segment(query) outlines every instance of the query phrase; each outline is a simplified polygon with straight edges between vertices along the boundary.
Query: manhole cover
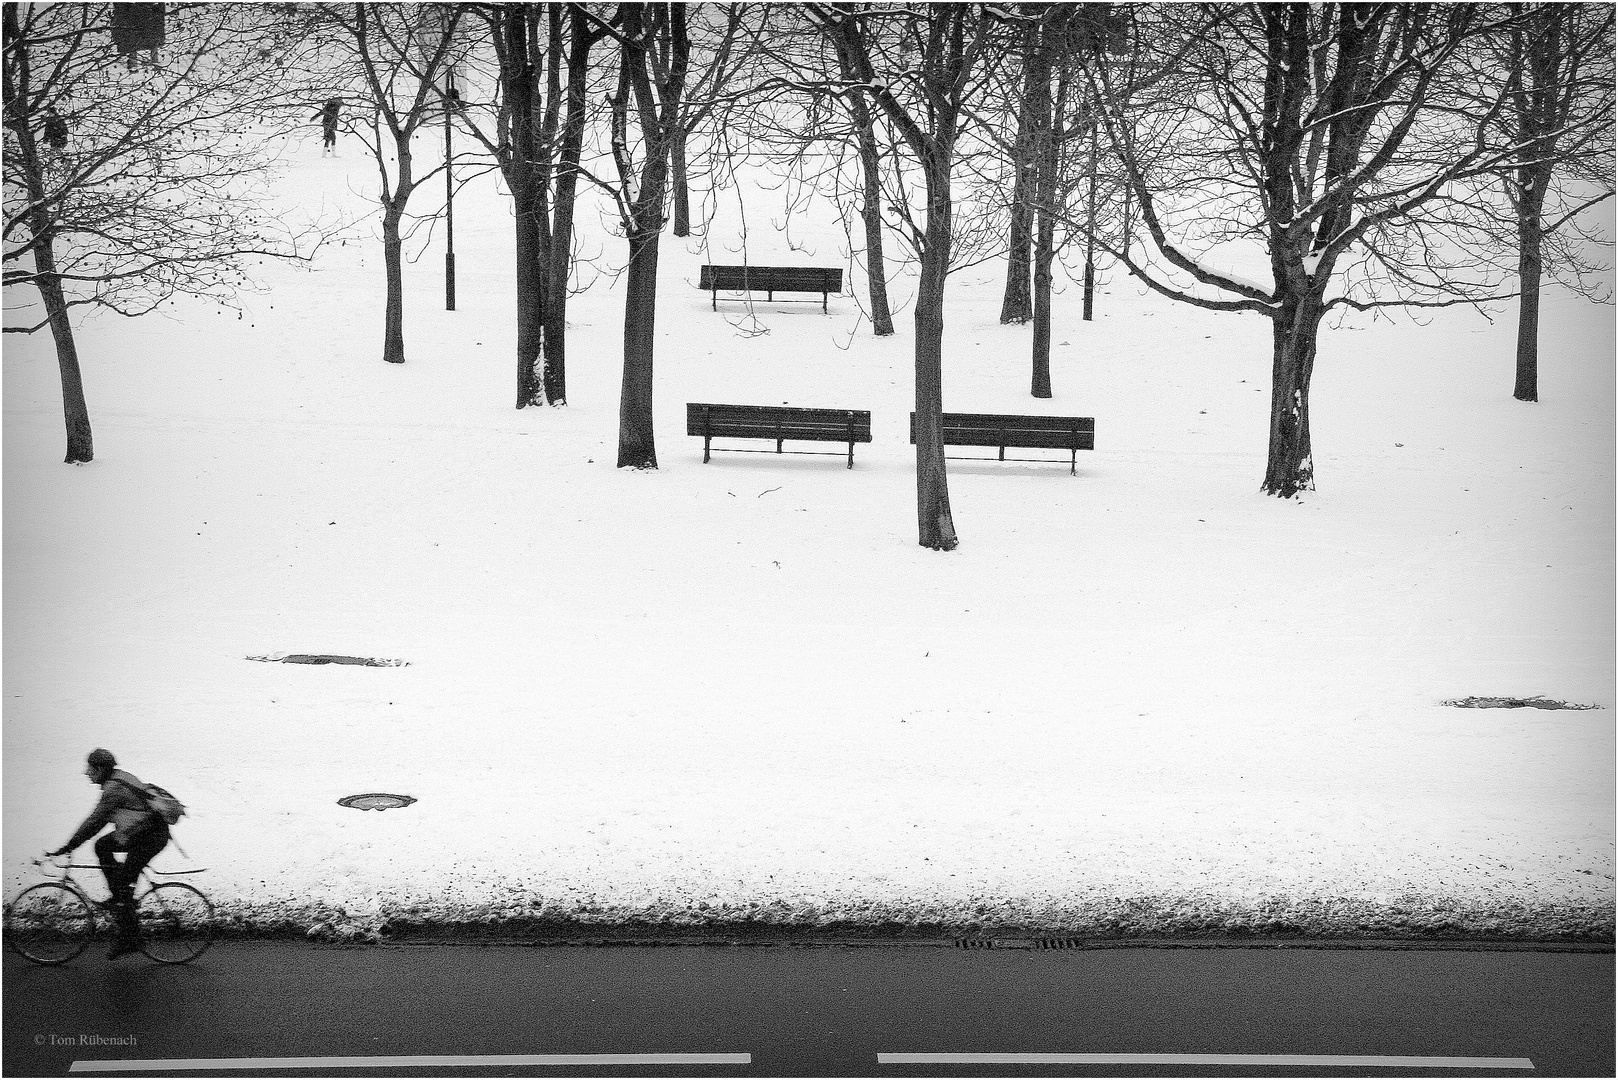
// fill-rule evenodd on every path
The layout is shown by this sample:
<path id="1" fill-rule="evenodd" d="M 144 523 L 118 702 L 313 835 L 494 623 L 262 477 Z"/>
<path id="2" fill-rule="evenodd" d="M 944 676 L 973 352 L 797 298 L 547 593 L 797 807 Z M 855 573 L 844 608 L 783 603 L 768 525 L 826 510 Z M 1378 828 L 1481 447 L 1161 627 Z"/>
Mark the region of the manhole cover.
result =
<path id="1" fill-rule="evenodd" d="M 368 793 L 348 796 L 338 800 L 339 805 L 350 808 L 357 808 L 363 810 L 383 810 L 408 806 L 418 800 L 410 796 L 382 793 Z"/>

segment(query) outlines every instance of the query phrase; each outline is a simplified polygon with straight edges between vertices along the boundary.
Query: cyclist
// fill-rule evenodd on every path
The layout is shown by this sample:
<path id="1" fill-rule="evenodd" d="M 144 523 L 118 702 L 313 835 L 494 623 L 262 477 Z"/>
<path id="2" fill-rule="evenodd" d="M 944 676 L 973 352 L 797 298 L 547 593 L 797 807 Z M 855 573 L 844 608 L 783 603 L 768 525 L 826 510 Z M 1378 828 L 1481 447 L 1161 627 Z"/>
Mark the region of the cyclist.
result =
<path id="1" fill-rule="evenodd" d="M 169 827 L 162 817 L 149 808 L 141 781 L 130 773 L 116 768 L 116 759 L 110 751 L 98 748 L 89 753 L 85 772 L 91 782 L 103 788 L 101 798 L 92 812 L 64 846 L 49 854 L 52 858 L 69 854 L 111 822 L 115 830 L 97 840 L 94 847 L 112 896 L 111 903 L 118 935 L 106 956 L 113 960 L 139 949 L 139 926 L 133 898 L 134 887 L 142 870 L 170 841 Z M 127 852 L 124 862 L 117 861 L 115 852 Z"/>

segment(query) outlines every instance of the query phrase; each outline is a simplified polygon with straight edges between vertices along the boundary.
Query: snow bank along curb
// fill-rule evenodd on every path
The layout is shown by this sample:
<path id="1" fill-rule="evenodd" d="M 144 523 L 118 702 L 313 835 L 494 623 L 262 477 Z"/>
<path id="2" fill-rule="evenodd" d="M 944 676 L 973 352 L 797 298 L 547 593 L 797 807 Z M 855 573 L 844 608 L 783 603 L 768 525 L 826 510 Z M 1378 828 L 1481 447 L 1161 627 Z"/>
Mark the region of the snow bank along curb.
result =
<path id="1" fill-rule="evenodd" d="M 569 907 L 538 899 L 476 904 L 368 904 L 357 910 L 316 900 L 226 903 L 218 910 L 224 936 L 302 937 L 330 942 L 367 943 L 421 936 L 528 938 L 732 936 L 761 938 L 835 934 L 853 937 L 928 938 L 1036 936 L 1108 940 L 1214 938 L 1218 937 L 1613 943 L 1613 906 L 1593 903 L 1484 902 L 1410 896 L 1389 902 L 1274 898 L 1245 904 L 1169 897 L 1145 897 L 1097 903 L 983 901 L 957 905 L 882 903 L 836 906 L 781 899 L 743 906 L 579 904 Z"/>

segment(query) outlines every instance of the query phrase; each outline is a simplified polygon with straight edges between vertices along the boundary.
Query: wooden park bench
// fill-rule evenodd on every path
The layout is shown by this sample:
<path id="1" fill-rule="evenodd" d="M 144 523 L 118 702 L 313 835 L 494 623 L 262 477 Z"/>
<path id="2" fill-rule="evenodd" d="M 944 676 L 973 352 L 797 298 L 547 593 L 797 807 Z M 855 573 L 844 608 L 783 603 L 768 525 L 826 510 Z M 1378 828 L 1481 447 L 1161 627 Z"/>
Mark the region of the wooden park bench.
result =
<path id="1" fill-rule="evenodd" d="M 842 268 L 760 266 L 752 265 L 703 265 L 700 269 L 699 287 L 713 294 L 713 310 L 717 310 L 718 291 L 765 292 L 771 303 L 775 292 L 821 293 L 824 313 L 828 313 L 828 296 L 842 292 Z"/>
<path id="2" fill-rule="evenodd" d="M 1008 447 L 1027 448 L 1069 449 L 1071 453 L 1071 474 L 1076 474 L 1077 450 L 1094 450 L 1095 418 L 1080 417 L 950 413 L 942 413 L 942 440 L 945 445 L 999 447 L 999 461 L 1042 461 L 1050 459 L 1006 459 L 1005 452 Z M 910 413 L 910 443 L 916 442 L 915 413 Z"/>
<path id="3" fill-rule="evenodd" d="M 704 437 L 704 464 L 710 460 L 711 443 L 714 438 L 774 440 L 777 444 L 776 452 L 815 454 L 824 452 L 784 451 L 782 445 L 786 440 L 848 443 L 848 468 L 852 469 L 854 444 L 871 442 L 871 415 L 869 411 L 767 406 L 687 403 L 688 435 Z M 759 450 L 730 450 L 734 452 L 767 453 Z"/>

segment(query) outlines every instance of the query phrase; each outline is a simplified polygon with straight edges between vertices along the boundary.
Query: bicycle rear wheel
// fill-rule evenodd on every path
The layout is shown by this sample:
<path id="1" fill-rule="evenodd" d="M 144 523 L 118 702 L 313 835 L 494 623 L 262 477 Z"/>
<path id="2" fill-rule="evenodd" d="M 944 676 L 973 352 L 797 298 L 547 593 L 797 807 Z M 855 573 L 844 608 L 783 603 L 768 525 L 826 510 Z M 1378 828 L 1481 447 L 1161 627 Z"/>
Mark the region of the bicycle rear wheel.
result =
<path id="1" fill-rule="evenodd" d="M 141 951 L 158 963 L 181 964 L 195 960 L 213 944 L 216 927 L 212 905 L 199 889 L 181 882 L 163 882 L 155 885 L 139 900 L 138 914 L 142 938 Z"/>
<path id="2" fill-rule="evenodd" d="M 63 883 L 49 882 L 34 885 L 23 892 L 5 909 L 4 934 L 8 946 L 32 962 L 44 965 L 62 964 L 76 957 L 87 947 L 95 932 L 94 916 L 89 901 L 77 890 Z"/>

